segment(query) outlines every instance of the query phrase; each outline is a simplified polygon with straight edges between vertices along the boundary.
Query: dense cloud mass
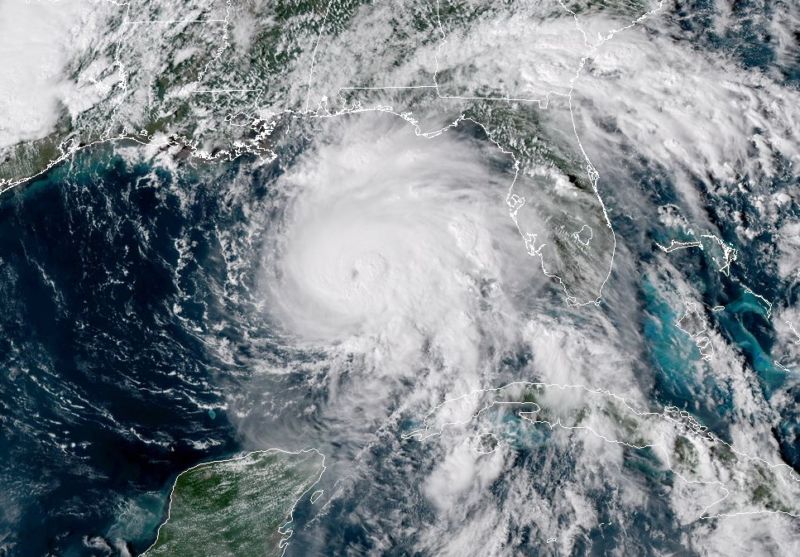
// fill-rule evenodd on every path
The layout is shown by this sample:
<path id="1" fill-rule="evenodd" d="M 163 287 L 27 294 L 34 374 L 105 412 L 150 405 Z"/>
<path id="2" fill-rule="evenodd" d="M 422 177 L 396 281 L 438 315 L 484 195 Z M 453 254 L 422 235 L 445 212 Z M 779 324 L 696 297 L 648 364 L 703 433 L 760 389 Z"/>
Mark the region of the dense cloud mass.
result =
<path id="1" fill-rule="evenodd" d="M 513 175 L 509 159 L 472 138 L 450 133 L 433 139 L 416 137 L 403 123 L 388 115 L 359 115 L 328 121 L 317 137 L 321 147 L 309 149 L 277 183 L 293 195 L 276 238 L 275 252 L 264 254 L 276 268 L 264 282 L 272 297 L 266 305 L 301 336 L 326 341 L 347 341 L 364 336 L 384 338 L 388 342 L 404 343 L 416 334 L 442 334 L 458 342 L 469 328 L 482 285 L 493 285 L 501 275 L 514 274 L 508 267 L 521 267 L 515 255 L 519 240 L 502 204 Z M 464 353 L 464 347 L 455 346 L 453 352 Z"/>

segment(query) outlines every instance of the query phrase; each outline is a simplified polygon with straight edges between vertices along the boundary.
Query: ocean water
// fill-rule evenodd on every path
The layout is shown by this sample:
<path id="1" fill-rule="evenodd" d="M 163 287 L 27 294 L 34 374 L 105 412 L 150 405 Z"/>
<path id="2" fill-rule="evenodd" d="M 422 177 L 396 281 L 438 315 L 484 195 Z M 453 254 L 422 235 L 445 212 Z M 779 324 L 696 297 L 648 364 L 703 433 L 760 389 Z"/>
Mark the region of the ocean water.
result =
<path id="1" fill-rule="evenodd" d="M 288 555 L 341 554 L 345 551 L 413 554 L 422 528 L 435 522 L 437 510 L 420 487 L 446 455 L 432 447 L 400 439 L 390 430 L 365 440 L 342 436 L 354 414 L 323 416 L 330 385 L 320 354 L 288 349 L 279 339 L 257 296 L 262 242 L 282 213 L 283 200 L 272 184 L 307 146 L 300 139 L 292 152 L 281 153 L 281 163 L 251 170 L 249 158 L 200 166 L 185 163 L 175 172 L 125 158 L 124 145 L 89 148 L 30 184 L 0 197 L 0 363 L 5 374 L 0 383 L 0 460 L 10 464 L 0 469 L 0 556 L 138 554 L 153 541 L 174 476 L 189 466 L 252 447 L 252 439 L 292 449 L 333 439 L 323 452 L 341 455 L 325 486 L 338 495 L 323 510 L 302 501 L 295 514 L 296 530 Z M 682 200 L 664 169 L 652 161 L 629 160 L 623 171 L 644 201 L 637 205 L 623 187 L 603 191 L 616 232 L 637 263 L 633 305 L 641 319 L 630 324 L 616 307 L 601 307 L 612 323 L 640 332 L 643 347 L 636 367 L 653 410 L 669 404 L 688 411 L 723 440 L 730 440 L 730 426 L 737 418 L 732 387 L 702 356 L 693 340 L 675 326 L 683 308 L 671 301 L 670 278 L 641 271 L 655 261 L 653 241 L 687 240 L 659 225 L 655 208 Z M 767 233 L 742 246 L 730 215 L 753 220 L 760 214 L 749 192 L 711 200 L 708 219 L 740 254 L 733 275 L 720 273 L 710 251 L 690 250 L 670 254 L 670 262 L 697 291 L 710 324 L 754 372 L 766 400 L 791 378 L 774 363 L 775 334 L 767 307 L 742 284 L 785 307 L 797 304 L 800 287 L 779 281 L 764 255 L 774 239 Z M 660 467 L 652 450 L 624 450 L 622 476 L 644 495 L 644 504 L 631 510 L 620 505 L 619 489 L 597 477 L 585 490 L 600 524 L 576 537 L 573 554 L 601 554 L 622 548 L 634 554 L 690 554 L 680 537 L 685 533 L 667 497 L 677 478 Z M 529 426 L 510 414 L 495 435 L 514 450 L 503 477 L 487 484 L 489 508 L 532 508 L 545 518 L 552 511 L 552 531 L 569 526 L 561 509 L 549 507 L 563 485 L 581 485 L 576 457 L 563 433 Z M 799 83 L 800 65 L 780 67 L 758 7 L 769 2 L 736 1 L 732 18 L 742 23 L 720 31 L 710 29 L 710 0 L 694 0 L 675 13 L 684 32 L 708 51 L 727 53 L 741 67 L 780 74 L 787 85 Z M 789 385 L 773 432 L 785 461 L 800 471 L 800 387 Z M 548 536 L 522 514 L 507 519 L 509 546 L 547 548 Z M 500 376 L 514 379 L 529 369 L 532 355 L 513 346 Z M 786 166 L 767 182 L 748 185 L 756 192 L 773 192 L 793 178 Z M 342 384 L 357 382 L 359 361 L 355 357 L 341 365 Z M 368 473 L 347 478 L 349 461 L 355 454 Z M 414 416 L 401 416 L 399 431 L 420 427 Z M 715 185 L 698 179 L 699 194 L 711 197 Z M 232 416 L 231 400 L 237 409 L 258 409 L 250 415 Z M 463 134 L 485 139 L 476 127 L 465 127 Z M 259 371 L 275 367 L 283 374 L 258 376 Z M 514 499 L 520 483 L 529 499 Z M 613 176 L 613 168 L 599 169 L 604 177 Z M 339 479 L 348 489 L 336 492 Z"/>
<path id="2" fill-rule="evenodd" d="M 258 427 L 278 446 L 326 435 L 319 413 L 301 413 L 300 407 L 324 406 L 327 387 L 314 370 L 315 353 L 287 352 L 276 339 L 269 320 L 255 302 L 261 238 L 243 231 L 265 231 L 280 212 L 280 200 L 270 186 L 281 171 L 280 165 L 249 171 L 249 160 L 173 172 L 126 160 L 119 150 L 103 147 L 81 152 L 69 163 L 0 199 L 0 293 L 7 309 L 0 315 L 0 357 L 8 375 L 0 384 L 0 458 L 9 463 L 0 473 L 4 492 L 0 497 L 0 555 L 112 555 L 141 552 L 153 541 L 174 476 L 191 465 L 231 454 L 245 447 L 241 428 Z M 300 504 L 295 515 L 297 529 L 288 554 L 307 555 L 334 550 L 413 552 L 417 525 L 431 522 L 437 511 L 420 492 L 407 488 L 431 473 L 442 455 L 415 442 L 402 442 L 385 432 L 382 442 L 358 453 L 372 474 L 348 479 L 350 490 L 326 506 L 322 514 L 307 501 Z M 654 408 L 670 404 L 689 411 L 724 440 L 734 408 L 726 385 L 709 373 L 698 374 L 706 365 L 693 341 L 674 326 L 680 311 L 665 301 L 663 287 L 643 275 L 638 283 L 645 351 L 643 368 L 651 383 Z M 650 496 L 645 511 L 620 509 L 613 487 L 600 483 L 587 491 L 597 508 L 599 525 L 576 542 L 576 553 L 637 547 L 641 553 L 681 551 L 680 528 L 665 495 L 676 478 L 659 466 L 653 452 L 628 450 L 624 455 L 624 475 Z M 725 305 L 715 324 L 755 370 L 766 395 L 781 387 L 786 375 L 772 364 L 773 333 L 764 304 L 714 267 L 705 252 L 678 253 L 681 268 L 700 284 L 705 306 Z M 535 496 L 552 501 L 560 482 L 576 481 L 574 456 L 551 430 L 530 428 L 509 414 L 496 435 L 517 452 L 511 469 L 548 479 L 533 487 Z M 787 461 L 798 467 L 797 417 L 788 404 L 776 432 Z M 543 533 L 512 519 L 508 540 L 521 546 L 547 544 Z M 487 488 L 499 508 L 519 504 L 506 483 L 498 481 Z M 229 400 L 240 400 L 239 406 L 269 408 L 251 420 L 230 420 Z M 253 371 L 266 363 L 292 370 L 252 382 Z M 531 354 L 519 353 L 505 361 L 511 376 L 528 366 Z M 357 440 L 338 440 L 327 449 L 352 454 L 360 450 Z M 770 284 L 770 272 L 753 270 L 751 274 L 762 286 Z M 408 421 L 401 431 L 420 425 Z"/>
<path id="3" fill-rule="evenodd" d="M 182 208 L 175 191 L 169 192 L 170 177 L 143 166 L 129 166 L 107 148 L 84 152 L 27 186 L 0 198 L 0 292 L 5 310 L 0 314 L 0 365 L 5 373 L 0 385 L 0 458 L 5 464 L 0 472 L 0 555 L 86 555 L 90 538 L 121 532 L 136 552 L 147 545 L 163 515 L 165 495 L 175 474 L 196 462 L 229 453 L 236 448 L 236 437 L 226 416 L 218 379 L 225 366 L 211 358 L 191 321 L 208 311 L 204 282 L 195 278 L 215 265 L 213 247 L 203 244 L 200 233 L 192 265 L 176 272 L 179 256 L 174 243 L 185 233 L 215 226 L 213 200 Z M 109 553 L 100 540 L 95 554 Z M 175 312 L 177 303 L 184 304 L 181 318 Z"/>

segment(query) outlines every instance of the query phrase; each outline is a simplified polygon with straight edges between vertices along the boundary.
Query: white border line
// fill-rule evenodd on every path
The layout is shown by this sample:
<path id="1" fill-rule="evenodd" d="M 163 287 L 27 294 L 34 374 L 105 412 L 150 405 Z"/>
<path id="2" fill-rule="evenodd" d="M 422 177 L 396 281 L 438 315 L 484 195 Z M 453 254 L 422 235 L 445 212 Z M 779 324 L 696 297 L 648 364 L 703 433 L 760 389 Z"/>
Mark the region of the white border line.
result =
<path id="1" fill-rule="evenodd" d="M 326 457 L 322 452 L 314 448 L 291 451 L 275 447 L 248 452 L 243 455 L 230 458 L 199 463 L 179 473 L 174 482 L 170 492 L 166 519 L 159 525 L 154 542 L 138 556 L 145 557 L 149 551 L 155 547 L 158 542 L 161 529 L 168 523 L 171 517 L 171 510 L 175 488 L 181 476 L 200 467 L 223 463 L 240 461 L 257 454 L 264 454 L 274 452 L 290 455 L 298 455 L 308 453 L 316 453 L 322 457 L 322 469 L 317 480 L 301 493 L 292 505 L 289 511 L 285 522 L 276 530 L 284 537 L 280 540 L 278 548 L 282 548 L 281 556 L 283 556 L 289 544 L 289 540 L 293 534 L 293 530 L 287 527 L 293 522 L 293 514 L 298 504 L 311 490 L 318 485 L 327 469 L 325 462 Z"/>

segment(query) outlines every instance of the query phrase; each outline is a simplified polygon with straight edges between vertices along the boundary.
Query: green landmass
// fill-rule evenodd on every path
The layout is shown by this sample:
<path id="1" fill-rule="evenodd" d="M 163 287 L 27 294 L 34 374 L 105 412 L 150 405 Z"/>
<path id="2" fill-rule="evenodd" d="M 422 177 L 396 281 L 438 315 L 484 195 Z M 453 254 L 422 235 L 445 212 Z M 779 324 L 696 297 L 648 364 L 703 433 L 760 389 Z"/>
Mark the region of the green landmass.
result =
<path id="1" fill-rule="evenodd" d="M 297 500 L 317 482 L 324 468 L 324 457 L 315 450 L 293 453 L 270 450 L 254 452 L 240 458 L 198 465 L 178 475 L 170 500 L 169 517 L 159 530 L 156 542 L 145 552 L 145 556 L 194 557 L 263 557 L 282 554 L 284 534 L 279 530 L 288 520 Z"/>

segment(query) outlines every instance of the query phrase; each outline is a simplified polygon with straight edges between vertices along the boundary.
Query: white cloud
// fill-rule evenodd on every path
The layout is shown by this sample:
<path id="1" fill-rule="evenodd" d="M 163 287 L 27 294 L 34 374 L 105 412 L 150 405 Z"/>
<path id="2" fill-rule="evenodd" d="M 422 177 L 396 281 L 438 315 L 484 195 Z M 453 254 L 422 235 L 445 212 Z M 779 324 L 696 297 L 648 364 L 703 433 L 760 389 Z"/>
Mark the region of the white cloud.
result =
<path id="1" fill-rule="evenodd" d="M 365 115 L 332 120 L 327 130 L 317 134 L 317 147 L 305 155 L 278 183 L 291 199 L 279 229 L 275 229 L 265 252 L 265 290 L 271 310 L 289 333 L 303 342 L 364 354 L 380 374 L 412 373 L 412 362 L 426 351 L 447 369 L 456 370 L 461 392 L 481 385 L 480 349 L 482 336 L 507 335 L 510 321 L 518 320 L 506 297 L 522 269 L 536 279 L 537 268 L 526 252 L 504 208 L 503 197 L 513 174 L 492 170 L 508 163 L 500 153 L 454 132 L 432 139 L 419 138 L 401 119 L 387 115 Z"/>
<path id="2" fill-rule="evenodd" d="M 0 4 L 0 148 L 22 141 L 40 138 L 51 132 L 56 124 L 62 107 L 76 94 L 63 72 L 78 41 L 77 36 L 102 4 L 91 0 L 61 0 L 53 1 L 3 0 Z"/>

